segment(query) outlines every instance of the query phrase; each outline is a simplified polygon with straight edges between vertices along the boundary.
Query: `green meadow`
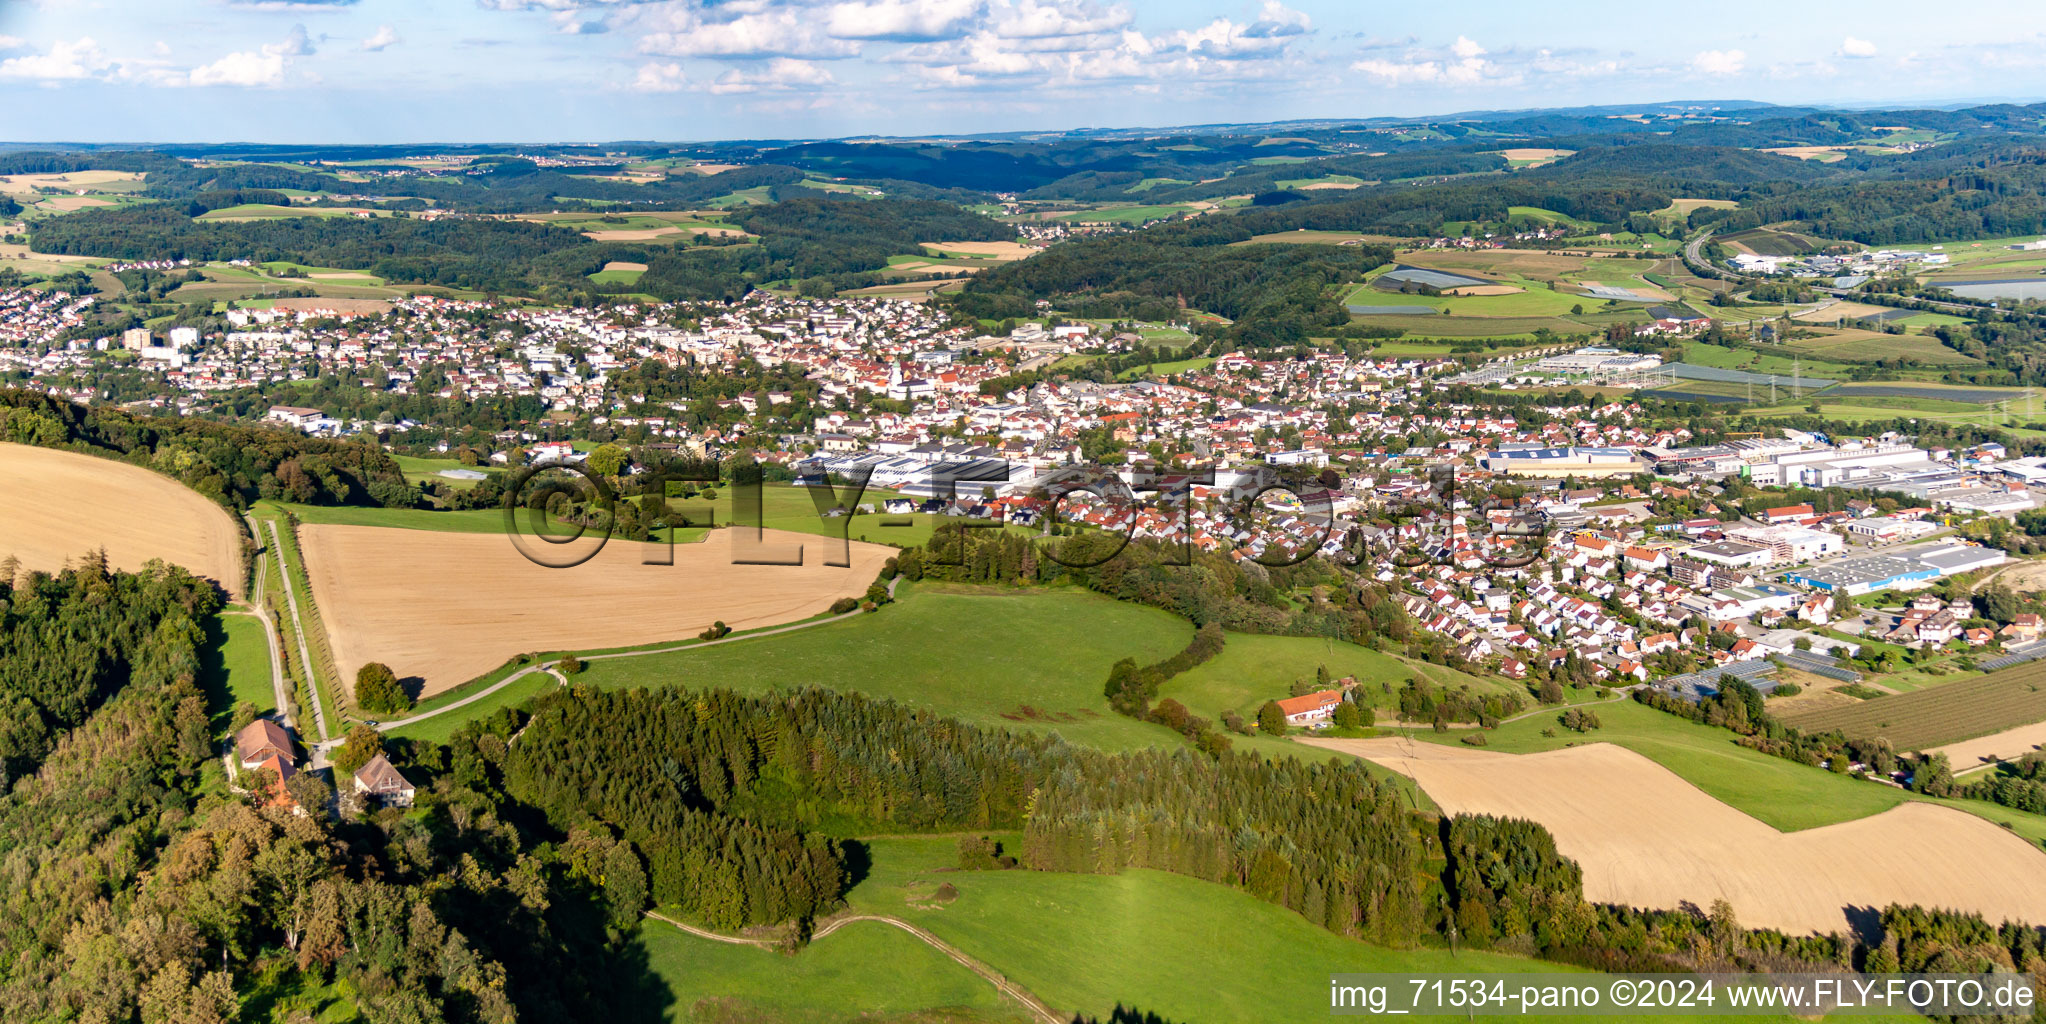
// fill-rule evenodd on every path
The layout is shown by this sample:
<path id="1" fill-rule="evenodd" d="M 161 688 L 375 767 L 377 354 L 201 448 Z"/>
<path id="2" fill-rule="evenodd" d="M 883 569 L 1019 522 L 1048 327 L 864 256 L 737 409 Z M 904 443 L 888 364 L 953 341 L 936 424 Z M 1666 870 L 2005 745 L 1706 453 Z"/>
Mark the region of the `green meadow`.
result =
<path id="1" fill-rule="evenodd" d="M 884 697 L 981 726 L 1057 732 L 1072 741 L 1110 750 L 1179 742 L 1169 730 L 1114 714 L 1101 691 L 1113 662 L 1128 656 L 1148 665 L 1182 649 L 1192 637 L 1192 625 L 1170 614 L 1077 590 L 1006 590 L 923 585 L 900 586 L 897 603 L 872 614 L 854 614 L 821 626 L 701 649 L 595 661 L 579 681 L 602 686 L 654 686 L 723 687 L 750 694 L 811 685 Z"/>

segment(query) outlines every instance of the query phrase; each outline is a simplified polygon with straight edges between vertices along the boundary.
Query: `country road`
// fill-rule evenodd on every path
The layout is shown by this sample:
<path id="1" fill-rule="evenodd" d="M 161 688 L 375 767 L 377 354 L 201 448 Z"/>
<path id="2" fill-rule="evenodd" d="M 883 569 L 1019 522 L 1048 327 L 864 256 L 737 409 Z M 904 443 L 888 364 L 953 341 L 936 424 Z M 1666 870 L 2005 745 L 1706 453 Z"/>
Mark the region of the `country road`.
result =
<path id="1" fill-rule="evenodd" d="M 694 650 L 804 629 L 842 620 L 846 615 L 835 615 L 828 618 L 815 619 L 714 640 L 679 644 L 657 648 L 580 656 L 584 662 L 661 654 L 684 650 Z M 553 671 L 542 665 L 533 665 L 520 670 L 492 685 L 444 706 L 406 718 L 380 722 L 378 729 L 386 732 L 422 722 L 478 701 L 538 671 Z M 889 580 L 887 589 L 890 599 L 894 597 L 900 577 Z"/>
<path id="2" fill-rule="evenodd" d="M 998 991 L 1022 1003 L 1035 1018 L 1048 1024 L 1069 1024 L 1070 1018 L 1059 1014 L 1034 995 L 1006 978 L 999 972 L 930 932 L 903 919 L 880 915 L 854 914 L 830 919 L 811 936 L 812 943 L 821 940 L 849 924 L 866 921 L 882 923 L 905 931 L 992 984 Z M 723 943 L 773 949 L 777 944 L 768 940 L 726 935 L 688 925 L 655 911 L 646 911 L 644 916 L 663 922 L 694 936 Z"/>

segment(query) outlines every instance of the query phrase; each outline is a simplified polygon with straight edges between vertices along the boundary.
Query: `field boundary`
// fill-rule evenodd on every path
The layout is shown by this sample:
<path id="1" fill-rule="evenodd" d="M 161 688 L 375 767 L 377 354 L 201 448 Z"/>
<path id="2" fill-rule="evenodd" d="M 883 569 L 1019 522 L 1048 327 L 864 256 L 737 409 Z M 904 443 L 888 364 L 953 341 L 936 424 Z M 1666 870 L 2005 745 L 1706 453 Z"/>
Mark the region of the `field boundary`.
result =
<path id="1" fill-rule="evenodd" d="M 602 653 L 578 654 L 579 660 L 588 661 L 618 659 L 699 649 L 779 634 L 844 620 L 860 613 L 850 612 L 814 618 L 713 640 L 680 642 L 667 646 Z M 378 728 L 386 732 L 414 725 L 483 699 L 538 671 L 552 671 L 543 661 L 515 672 L 500 681 L 461 699 L 426 712 L 400 720 L 383 722 Z M 889 597 L 893 599 L 900 576 L 890 580 L 887 587 Z"/>
<path id="2" fill-rule="evenodd" d="M 869 921 L 885 924 L 906 932 L 993 985 L 1000 993 L 1018 1001 L 1038 1020 L 1048 1024 L 1067 1024 L 1072 1018 L 1057 1013 L 1040 999 L 993 968 L 925 929 L 900 918 L 869 914 L 851 914 L 830 919 L 811 936 L 811 941 L 820 940 L 850 924 Z M 728 944 L 751 946 L 765 950 L 775 950 L 779 944 L 770 940 L 727 935 L 686 924 L 656 911 L 643 911 L 645 917 L 668 924 L 692 936 Z"/>
<path id="3" fill-rule="evenodd" d="M 314 667 L 312 652 L 308 644 L 304 619 L 300 609 L 295 584 L 301 581 L 293 579 L 291 566 L 285 559 L 283 543 L 274 518 L 268 524 L 292 621 L 292 627 L 297 639 L 313 706 L 315 725 L 320 739 L 324 740 L 330 735 L 319 685 L 319 670 Z M 324 648 L 327 663 L 321 667 L 332 671 L 332 650 Z M 312 607 L 309 580 L 306 580 L 307 606 Z"/>

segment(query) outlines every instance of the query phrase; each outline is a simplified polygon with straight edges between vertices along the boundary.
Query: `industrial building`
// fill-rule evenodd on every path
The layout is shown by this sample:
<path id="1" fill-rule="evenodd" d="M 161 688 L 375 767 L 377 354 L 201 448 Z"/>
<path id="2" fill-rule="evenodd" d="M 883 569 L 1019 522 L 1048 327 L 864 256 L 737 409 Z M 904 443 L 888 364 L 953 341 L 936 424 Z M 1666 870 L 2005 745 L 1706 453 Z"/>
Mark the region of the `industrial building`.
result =
<path id="1" fill-rule="evenodd" d="M 1630 448 L 1578 447 L 1558 448 L 1534 446 L 1503 446 L 1498 450 L 1485 456 L 1483 465 L 1491 471 L 1514 476 L 1545 477 L 1599 477 L 1634 474 L 1645 471 L 1646 465 Z"/>

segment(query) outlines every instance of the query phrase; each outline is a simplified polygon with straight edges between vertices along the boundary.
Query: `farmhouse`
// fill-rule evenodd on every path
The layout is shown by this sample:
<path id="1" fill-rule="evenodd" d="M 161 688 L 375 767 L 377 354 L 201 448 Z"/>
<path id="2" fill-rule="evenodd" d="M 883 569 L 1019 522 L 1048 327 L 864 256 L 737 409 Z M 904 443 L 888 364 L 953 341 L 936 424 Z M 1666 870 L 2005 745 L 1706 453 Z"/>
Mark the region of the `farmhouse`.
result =
<path id="1" fill-rule="evenodd" d="M 1288 725 L 1299 726 L 1317 723 L 1329 719 L 1342 698 L 1341 692 L 1336 690 L 1326 690 L 1276 701 Z"/>
<path id="2" fill-rule="evenodd" d="M 379 753 L 354 774 L 354 787 L 358 794 L 373 797 L 390 806 L 407 807 L 412 804 L 415 794 L 415 788 L 388 760 L 383 753 Z"/>
<path id="3" fill-rule="evenodd" d="M 238 732 L 234 741 L 238 761 L 243 768 L 255 768 L 273 758 L 280 758 L 288 763 L 294 760 L 292 742 L 287 732 L 276 722 L 268 719 L 259 719 Z"/>

